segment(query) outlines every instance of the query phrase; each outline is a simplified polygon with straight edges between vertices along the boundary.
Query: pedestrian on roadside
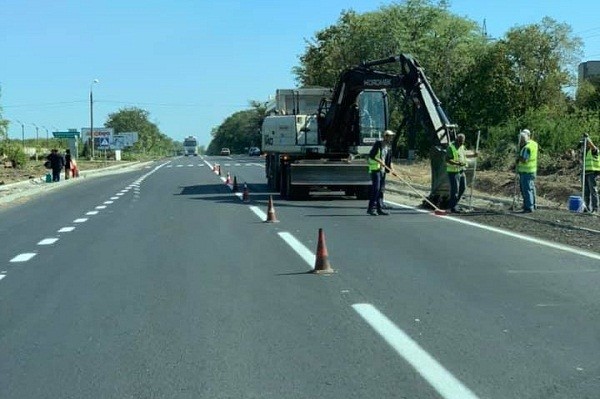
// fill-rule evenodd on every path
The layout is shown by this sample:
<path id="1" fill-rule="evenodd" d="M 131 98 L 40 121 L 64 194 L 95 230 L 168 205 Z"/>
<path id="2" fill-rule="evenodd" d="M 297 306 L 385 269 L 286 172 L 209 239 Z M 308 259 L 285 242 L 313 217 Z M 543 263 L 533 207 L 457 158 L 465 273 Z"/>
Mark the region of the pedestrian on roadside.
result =
<path id="1" fill-rule="evenodd" d="M 599 200 L 599 195 L 597 185 L 597 178 L 600 174 L 600 162 L 599 149 L 594 144 L 587 133 L 583 136 L 583 144 L 585 144 L 586 152 L 584 156 L 584 199 L 585 209 L 586 209 L 593 213 L 598 212 Z"/>
<path id="2" fill-rule="evenodd" d="M 48 155 L 47 160 L 50 161 L 50 166 L 52 170 L 52 182 L 60 182 L 60 174 L 64 165 L 64 159 L 57 149 L 52 149 L 50 155 Z"/>
<path id="3" fill-rule="evenodd" d="M 464 147 L 465 135 L 461 133 L 457 135 L 456 140 L 449 145 L 446 157 L 446 171 L 449 179 L 450 187 L 450 195 L 448 207 L 452 213 L 460 213 L 461 211 L 458 205 L 459 202 L 466 189 L 466 182 L 465 169 L 468 165 L 465 146 Z"/>
<path id="4" fill-rule="evenodd" d="M 389 215 L 389 213 L 383 210 L 383 196 L 385 189 L 385 178 L 388 170 L 393 172 L 391 143 L 396 133 L 390 130 L 386 130 L 383 134 L 383 139 L 375 142 L 370 151 L 368 159 L 368 168 L 372 182 L 368 207 L 367 214 L 374 216 L 381 215 Z"/>
<path id="5" fill-rule="evenodd" d="M 69 179 L 71 174 L 72 160 L 70 152 L 70 149 L 66 149 L 65 151 L 65 155 L 64 159 L 65 163 L 65 180 L 67 180 Z"/>
<path id="6" fill-rule="evenodd" d="M 522 213 L 532 213 L 536 207 L 536 193 L 535 182 L 537 171 L 538 145 L 531 137 L 529 129 L 523 129 L 519 135 L 519 155 L 517 159 L 517 172 L 519 176 L 520 188 L 523 200 L 523 206 Z"/>

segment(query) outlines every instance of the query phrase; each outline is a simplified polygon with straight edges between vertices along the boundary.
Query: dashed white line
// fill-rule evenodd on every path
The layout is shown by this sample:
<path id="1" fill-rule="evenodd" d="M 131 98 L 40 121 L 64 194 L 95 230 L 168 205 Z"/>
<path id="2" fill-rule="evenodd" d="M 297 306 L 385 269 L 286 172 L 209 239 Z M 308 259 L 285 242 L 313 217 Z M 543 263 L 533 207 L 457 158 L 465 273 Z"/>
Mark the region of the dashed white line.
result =
<path id="1" fill-rule="evenodd" d="M 314 268 L 316 258 L 315 254 L 314 254 L 292 235 L 287 232 L 278 232 L 278 234 L 298 255 L 312 268 Z"/>
<path id="2" fill-rule="evenodd" d="M 0 274 L 0 280 L 1 280 L 7 276 L 4 274 Z"/>
<path id="3" fill-rule="evenodd" d="M 80 218 L 76 219 L 72 222 L 75 223 L 83 223 L 87 221 L 89 219 L 87 218 Z"/>
<path id="4" fill-rule="evenodd" d="M 102 203 L 104 204 L 113 204 L 113 201 L 106 201 L 104 202 Z"/>
<path id="5" fill-rule="evenodd" d="M 121 192 L 119 193 L 118 193 L 115 195 L 119 197 L 124 195 L 126 193 Z"/>
<path id="6" fill-rule="evenodd" d="M 51 245 L 58 241 L 58 238 L 46 238 L 37 243 L 37 245 Z"/>
<path id="7" fill-rule="evenodd" d="M 422 348 L 416 342 L 376 308 L 372 305 L 367 303 L 352 304 L 352 306 L 357 313 L 404 359 L 445 399 L 477 399 L 477 396 L 457 379 L 434 358 Z"/>
<path id="8" fill-rule="evenodd" d="M 90 211 L 85 214 L 87 215 L 96 215 L 100 212 L 98 211 Z"/>
<path id="9" fill-rule="evenodd" d="M 254 206 L 249 206 L 250 210 L 252 211 L 263 221 L 267 219 L 267 215 L 261 210 L 258 207 Z M 241 195 L 240 193 L 236 193 L 236 195 L 238 195 L 241 199 Z"/>
<path id="10" fill-rule="evenodd" d="M 114 196 L 109 199 L 113 200 L 117 200 L 120 198 L 118 196 Z"/>
<path id="11" fill-rule="evenodd" d="M 70 227 L 64 227 L 58 230 L 59 233 L 66 232 L 71 232 L 76 229 L 74 228 L 76 227 L 72 227 L 68 226 Z"/>
<path id="12" fill-rule="evenodd" d="M 28 261 L 35 256 L 36 256 L 36 253 L 22 253 L 24 254 L 20 254 L 10 260 L 11 263 L 24 262 Z"/>
<path id="13" fill-rule="evenodd" d="M 95 209 L 100 209 L 100 210 L 108 208 L 104 205 L 99 205 L 101 206 L 96 206 Z"/>

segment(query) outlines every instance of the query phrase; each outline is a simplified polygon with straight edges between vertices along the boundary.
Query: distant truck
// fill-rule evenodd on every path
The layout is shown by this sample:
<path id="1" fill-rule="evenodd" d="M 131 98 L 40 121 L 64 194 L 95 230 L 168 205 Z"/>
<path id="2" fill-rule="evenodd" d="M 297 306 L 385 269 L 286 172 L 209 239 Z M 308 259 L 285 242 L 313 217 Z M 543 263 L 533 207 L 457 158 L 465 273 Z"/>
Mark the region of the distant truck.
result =
<path id="1" fill-rule="evenodd" d="M 192 136 L 189 136 L 184 139 L 183 145 L 184 151 L 184 155 L 187 156 L 193 155 L 194 156 L 198 156 L 198 143 L 196 138 Z"/>

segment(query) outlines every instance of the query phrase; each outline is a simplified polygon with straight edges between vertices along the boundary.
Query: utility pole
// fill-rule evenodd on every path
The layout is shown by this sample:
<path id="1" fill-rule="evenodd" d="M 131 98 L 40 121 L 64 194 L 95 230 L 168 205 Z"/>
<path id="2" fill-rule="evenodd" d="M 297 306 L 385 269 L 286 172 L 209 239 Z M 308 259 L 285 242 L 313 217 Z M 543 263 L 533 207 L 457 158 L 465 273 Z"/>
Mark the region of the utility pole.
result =
<path id="1" fill-rule="evenodd" d="M 98 79 L 95 79 L 91 82 L 90 87 L 90 127 L 91 149 L 91 160 L 93 160 L 94 156 L 94 143 L 93 122 L 93 85 L 100 82 L 99 81 Z"/>
<path id="2" fill-rule="evenodd" d="M 22 129 L 22 143 L 23 149 L 25 152 L 24 129 L 24 123 L 18 120 L 15 121 L 20 124 Z"/>

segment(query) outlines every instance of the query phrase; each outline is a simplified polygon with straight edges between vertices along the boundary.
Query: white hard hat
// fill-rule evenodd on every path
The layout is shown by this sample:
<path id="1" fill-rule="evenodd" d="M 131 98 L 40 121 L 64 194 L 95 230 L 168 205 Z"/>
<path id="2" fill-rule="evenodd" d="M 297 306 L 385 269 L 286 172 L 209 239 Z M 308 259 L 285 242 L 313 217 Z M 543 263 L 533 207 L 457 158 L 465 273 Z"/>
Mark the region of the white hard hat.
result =
<path id="1" fill-rule="evenodd" d="M 384 136 L 395 136 L 395 132 L 394 132 L 391 130 L 385 130 L 384 132 Z"/>

